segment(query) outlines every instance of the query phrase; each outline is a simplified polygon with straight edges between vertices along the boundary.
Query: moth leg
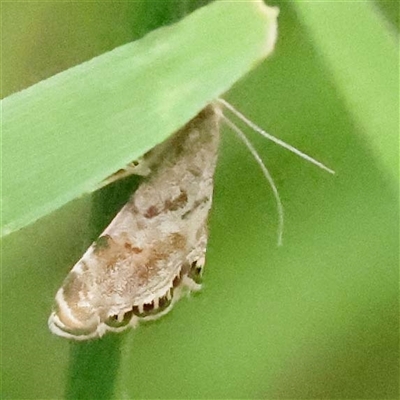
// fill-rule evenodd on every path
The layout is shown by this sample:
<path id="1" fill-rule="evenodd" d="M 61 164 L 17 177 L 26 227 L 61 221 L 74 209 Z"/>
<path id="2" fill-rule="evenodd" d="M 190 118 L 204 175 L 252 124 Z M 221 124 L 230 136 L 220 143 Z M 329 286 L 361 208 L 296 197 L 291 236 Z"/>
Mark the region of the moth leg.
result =
<path id="1" fill-rule="evenodd" d="M 110 184 L 119 180 L 127 177 L 133 175 L 143 176 L 143 177 L 147 176 L 151 173 L 151 169 L 146 161 L 141 157 L 139 160 L 131 162 L 124 168 L 119 170 L 108 177 L 101 182 L 100 183 L 97 188 L 98 189 L 102 188 Z"/>
<path id="2" fill-rule="evenodd" d="M 132 175 L 136 175 L 144 177 L 148 176 L 155 168 L 160 162 L 161 157 L 169 146 L 171 139 L 169 139 L 164 142 L 156 146 L 141 157 L 137 160 L 133 161 L 123 168 L 111 175 L 105 179 L 99 184 L 98 189 L 99 189 L 112 183 L 119 180 Z"/>

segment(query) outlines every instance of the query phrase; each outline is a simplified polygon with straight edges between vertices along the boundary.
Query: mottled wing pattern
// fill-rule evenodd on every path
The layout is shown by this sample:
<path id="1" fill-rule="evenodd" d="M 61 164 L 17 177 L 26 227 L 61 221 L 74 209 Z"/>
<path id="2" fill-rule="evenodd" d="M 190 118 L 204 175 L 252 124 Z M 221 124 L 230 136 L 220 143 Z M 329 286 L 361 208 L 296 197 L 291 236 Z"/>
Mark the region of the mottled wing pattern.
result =
<path id="1" fill-rule="evenodd" d="M 217 157 L 219 138 L 219 109 L 211 104 L 168 140 L 148 153 L 143 159 L 151 173 L 98 239 L 90 247 L 69 273 L 56 295 L 55 307 L 49 319 L 50 330 L 57 335 L 80 340 L 101 336 L 107 331 L 119 331 L 136 324 L 141 320 L 155 319 L 168 312 L 176 301 L 186 292 L 200 289 L 199 279 L 204 264 L 207 240 L 207 218 L 211 206 L 213 189 L 213 178 Z"/>

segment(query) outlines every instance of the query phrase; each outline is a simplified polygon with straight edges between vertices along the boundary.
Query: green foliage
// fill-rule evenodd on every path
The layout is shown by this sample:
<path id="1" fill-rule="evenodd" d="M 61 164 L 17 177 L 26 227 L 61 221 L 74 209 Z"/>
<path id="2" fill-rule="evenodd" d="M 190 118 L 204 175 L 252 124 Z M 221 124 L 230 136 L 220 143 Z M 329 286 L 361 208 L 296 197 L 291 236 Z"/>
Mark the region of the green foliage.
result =
<path id="1" fill-rule="evenodd" d="M 139 157 L 178 129 L 209 103 L 227 90 L 256 63 L 263 59 L 272 49 L 267 40 L 276 25 L 274 12 L 270 15 L 257 3 L 245 3 L 231 7 L 221 2 L 217 2 L 192 14 L 177 24 L 157 30 L 138 41 L 120 47 L 8 97 L 2 101 L 3 161 L 3 234 L 7 234 L 37 220 L 77 197 L 96 189 L 101 181 Z M 218 41 L 210 41 L 209 36 L 218 37 Z M 228 62 L 229 70 L 223 65 Z"/>
<path id="2" fill-rule="evenodd" d="M 121 335 L 111 335 L 92 343 L 72 343 L 49 334 L 46 324 L 54 294 L 69 269 L 122 205 L 138 180 L 128 179 L 71 202 L 31 224 L 3 239 L 2 282 L 2 397 L 8 399 L 87 398 L 398 398 L 399 394 L 399 311 L 398 268 L 399 264 L 398 165 L 398 82 L 393 17 L 389 7 L 380 15 L 381 6 L 373 8 L 370 3 L 298 2 L 280 2 L 279 37 L 274 55 L 234 86 L 224 97 L 262 127 L 337 170 L 334 178 L 252 133 L 251 137 L 275 179 L 286 209 L 284 247 L 276 247 L 276 212 L 273 197 L 253 159 L 229 131 L 225 129 L 216 178 L 203 292 L 177 304 L 172 313 L 157 322 L 147 324 Z M 19 81 L 4 76 L 3 94 L 33 83 L 35 75 L 43 79 L 43 71 L 61 70 L 92 56 L 93 47 L 100 54 L 128 40 L 130 30 L 141 35 L 156 23 L 146 20 L 145 2 L 137 3 L 50 3 L 31 9 L 28 3 L 9 3 L 9 10 L 3 3 L 3 32 L 9 32 L 18 24 L 18 35 L 3 37 L 3 55 L 12 44 Z M 221 78 L 215 78 L 205 90 L 204 103 L 225 86 L 219 83 L 231 69 L 221 56 L 215 64 Z M 69 36 L 64 37 L 68 44 L 59 48 L 61 41 L 51 42 L 68 22 Z M 68 183 L 76 179 L 78 165 L 69 165 L 71 176 L 62 178 Z M 222 18 L 212 24 L 209 18 L 205 23 L 207 33 L 223 23 Z M 35 146 L 35 138 L 23 138 L 17 147 Z M 93 184 L 112 169 L 107 169 L 88 178 Z M 36 16 L 37 26 L 26 15 L 27 9 Z M 135 157 L 133 149 L 127 149 L 124 158 Z M 164 15 L 162 21 L 174 21 L 175 15 Z M 89 34 L 90 49 L 81 45 Z M 251 44 L 238 43 L 242 52 Z M 95 14 L 103 23 L 92 23 Z M 113 169 L 126 160 L 114 161 Z M 14 21 L 29 21 L 24 27 Z M 161 136 L 140 150 L 161 140 Z M 80 19 L 70 17 L 79 11 Z M 39 190 L 46 192 L 46 181 Z M 214 35 L 208 42 L 219 41 Z"/>

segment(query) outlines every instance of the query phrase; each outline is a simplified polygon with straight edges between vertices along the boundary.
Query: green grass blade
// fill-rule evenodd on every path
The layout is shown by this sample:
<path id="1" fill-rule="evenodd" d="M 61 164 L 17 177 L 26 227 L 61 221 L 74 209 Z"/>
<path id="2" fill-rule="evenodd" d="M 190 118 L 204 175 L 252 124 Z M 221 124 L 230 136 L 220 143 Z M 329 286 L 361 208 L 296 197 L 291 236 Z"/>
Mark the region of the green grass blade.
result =
<path id="1" fill-rule="evenodd" d="M 375 160 L 389 180 L 396 186 L 398 185 L 398 167 L 399 149 L 398 145 L 399 123 L 399 82 L 398 49 L 397 39 L 382 16 L 378 13 L 372 2 L 351 2 L 344 4 L 340 2 L 308 2 L 296 1 L 294 4 L 297 11 L 335 80 L 337 87 L 347 104 L 352 116 L 369 142 L 370 149 L 374 155 Z"/>
<path id="2" fill-rule="evenodd" d="M 264 6 L 262 2 L 247 2 L 232 4 L 216 2 L 193 13 L 176 25 L 160 29 L 136 42 L 125 45 L 8 97 L 2 101 L 3 158 L 3 204 L 2 235 L 7 234 L 33 222 L 82 194 L 94 190 L 100 181 L 159 143 L 180 127 L 211 101 L 222 94 L 272 50 L 276 34 L 277 10 Z"/>
<path id="3" fill-rule="evenodd" d="M 250 136 L 275 179 L 285 207 L 285 234 L 283 247 L 276 247 L 276 209 L 272 194 L 256 164 L 247 151 L 227 129 L 223 131 L 217 168 L 203 291 L 186 299 L 182 299 L 167 316 L 120 335 L 109 335 L 97 342 L 73 344 L 50 333 L 47 320 L 56 291 L 72 266 L 118 211 L 139 181 L 133 177 L 78 199 L 19 231 L 4 238 L 2 250 L 2 346 L 3 358 L 2 397 L 8 399 L 114 398 L 119 399 L 181 398 L 312 399 L 399 399 L 399 217 L 398 196 L 389 183 L 389 170 L 383 169 L 371 147 L 372 142 L 360 124 L 355 124 L 354 113 L 319 46 L 319 38 L 314 38 L 292 2 L 282 1 L 279 6 L 279 40 L 273 56 L 243 79 L 224 97 L 262 127 L 334 168 L 338 173 L 333 177 L 250 132 Z M 108 3 L 56 3 L 46 16 L 60 32 L 51 36 L 60 37 L 65 31 L 70 54 L 78 54 L 79 60 L 88 58 L 87 50 L 76 44 L 76 31 L 83 28 L 102 45 L 115 42 L 114 31 L 92 23 L 93 15 L 109 13 Z M 36 60 L 47 59 L 48 54 L 55 54 L 48 64 L 55 68 L 68 58 L 56 41 L 43 46 L 48 30 L 39 30 L 44 18 L 36 18 L 34 27 L 22 23 L 21 14 L 30 21 L 26 2 L 19 5 L 23 9 L 10 16 L 5 32 L 14 23 L 28 34 L 9 37 L 19 48 L 30 34 L 39 45 L 33 50 Z M 31 51 L 12 64 L 42 66 L 44 62 L 33 61 Z M 91 4 L 83 19 L 75 18 L 81 11 L 82 4 Z M 118 24 L 126 3 L 114 2 L 112 6 L 119 10 Z M 343 19 L 351 4 L 341 2 Z M 332 2 L 325 2 L 325 15 L 330 16 Z M 131 10 L 135 21 L 143 21 L 137 10 Z M 73 13 L 64 15 L 59 8 L 69 6 Z M 364 27 L 372 32 L 377 27 L 373 24 Z M 356 20 L 348 22 L 350 31 Z"/>

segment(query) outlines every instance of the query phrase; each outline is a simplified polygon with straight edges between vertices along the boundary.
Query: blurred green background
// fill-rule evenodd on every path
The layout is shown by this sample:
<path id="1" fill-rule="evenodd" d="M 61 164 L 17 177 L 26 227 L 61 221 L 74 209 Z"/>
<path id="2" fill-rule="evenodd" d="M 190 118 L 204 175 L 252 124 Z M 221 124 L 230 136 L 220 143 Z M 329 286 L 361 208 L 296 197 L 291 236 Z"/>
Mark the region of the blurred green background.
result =
<path id="1" fill-rule="evenodd" d="M 143 324 L 139 329 L 88 343 L 71 343 L 48 333 L 47 320 L 55 293 L 67 272 L 124 202 L 137 181 L 134 177 L 75 201 L 34 224 L 5 238 L 2 243 L 2 395 L 3 399 L 110 398 L 122 399 L 139 398 L 370 398 L 399 398 L 399 234 L 398 189 L 375 156 L 375 151 L 342 92 L 332 69 L 315 41 L 296 3 L 272 2 L 280 7 L 278 43 L 274 55 L 233 87 L 225 98 L 266 130 L 300 148 L 336 170 L 332 177 L 252 133 L 251 137 L 275 179 L 284 203 L 286 218 L 284 247 L 276 247 L 276 211 L 273 196 L 254 160 L 229 131 L 225 129 L 216 178 L 204 288 L 201 293 L 179 303 L 171 314 L 155 323 Z M 2 3 L 2 98 L 56 73 L 137 38 L 163 24 L 171 23 L 205 2 L 147 2 L 115 3 L 14 2 Z M 390 35 L 398 36 L 398 2 L 370 3 Z M 357 3 L 341 3 L 345 15 Z M 385 120 L 385 104 L 375 110 Z M 329 16 L 330 2 L 320 4 Z M 398 142 L 391 143 L 398 150 Z"/>

